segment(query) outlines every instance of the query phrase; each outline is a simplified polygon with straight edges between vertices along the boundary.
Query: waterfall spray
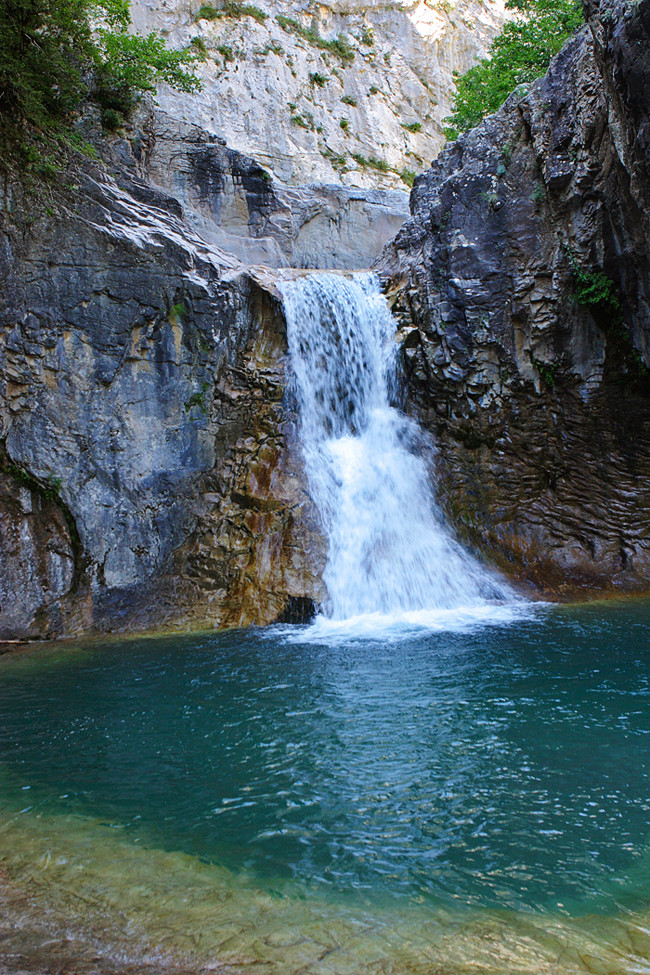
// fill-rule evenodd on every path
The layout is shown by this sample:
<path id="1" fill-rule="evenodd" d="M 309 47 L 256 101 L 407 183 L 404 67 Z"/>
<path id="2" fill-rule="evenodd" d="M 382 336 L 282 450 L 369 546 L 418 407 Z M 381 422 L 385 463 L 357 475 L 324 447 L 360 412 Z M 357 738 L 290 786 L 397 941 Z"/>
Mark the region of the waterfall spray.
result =
<path id="1" fill-rule="evenodd" d="M 320 512 L 329 547 L 324 579 L 329 595 L 322 612 L 333 622 L 371 615 L 393 620 L 420 614 L 452 610 L 476 610 L 514 600 L 511 590 L 458 544 L 443 519 L 433 492 L 423 433 L 416 423 L 392 406 L 398 386 L 396 325 L 374 274 L 360 273 L 350 276 L 317 273 L 282 283 L 290 352 L 296 383 L 302 444 L 311 494 Z"/>

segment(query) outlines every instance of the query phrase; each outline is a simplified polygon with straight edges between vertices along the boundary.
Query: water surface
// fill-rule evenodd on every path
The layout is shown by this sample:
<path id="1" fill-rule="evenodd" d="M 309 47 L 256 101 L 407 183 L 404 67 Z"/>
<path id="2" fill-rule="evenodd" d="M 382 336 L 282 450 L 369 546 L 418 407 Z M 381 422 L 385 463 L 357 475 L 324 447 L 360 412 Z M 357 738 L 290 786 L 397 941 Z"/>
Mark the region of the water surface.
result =
<path id="1" fill-rule="evenodd" d="M 56 914 L 56 904 L 65 905 L 66 918 L 117 953 L 140 944 L 143 958 L 160 951 L 202 965 L 226 958 L 280 973 L 296 970 L 296 951 L 310 971 L 424 971 L 444 961 L 451 971 L 589 971 L 600 957 L 606 971 L 650 971 L 650 607 L 645 602 L 575 608 L 540 608 L 532 619 L 447 632 L 410 629 L 373 639 L 314 642 L 313 631 L 290 628 L 60 648 L 0 659 L 0 861 L 11 881 Z M 163 937 L 161 923 L 171 910 L 178 919 Z"/>

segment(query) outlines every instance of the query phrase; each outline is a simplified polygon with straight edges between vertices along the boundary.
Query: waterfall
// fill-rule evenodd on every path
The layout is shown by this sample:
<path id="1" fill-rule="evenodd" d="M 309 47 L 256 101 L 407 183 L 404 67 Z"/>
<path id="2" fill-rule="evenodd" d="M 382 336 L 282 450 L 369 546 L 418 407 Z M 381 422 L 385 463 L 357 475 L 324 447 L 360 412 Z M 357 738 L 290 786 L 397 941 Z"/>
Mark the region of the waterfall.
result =
<path id="1" fill-rule="evenodd" d="M 435 500 L 431 479 L 431 449 L 418 425 L 393 406 L 399 388 L 396 325 L 373 273 L 339 274 L 312 273 L 281 284 L 300 418 L 300 432 L 311 495 L 321 515 L 329 549 L 324 578 L 329 598 L 322 611 L 327 619 L 338 622 L 368 616 L 426 622 L 450 611 L 483 615 L 486 607 L 514 601 L 510 589 L 468 553 L 452 535 Z"/>

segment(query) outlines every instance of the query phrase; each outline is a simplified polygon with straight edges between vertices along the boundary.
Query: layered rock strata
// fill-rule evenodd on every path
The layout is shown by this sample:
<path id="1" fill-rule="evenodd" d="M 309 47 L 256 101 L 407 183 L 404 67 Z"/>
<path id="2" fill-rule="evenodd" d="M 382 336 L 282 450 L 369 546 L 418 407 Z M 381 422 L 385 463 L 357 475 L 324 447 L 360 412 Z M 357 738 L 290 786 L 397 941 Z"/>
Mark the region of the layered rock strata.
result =
<path id="1" fill-rule="evenodd" d="M 650 258 L 648 119 L 650 115 L 650 2 L 635 5 L 605 4 L 590 11 L 589 23 L 556 57 L 546 78 L 511 97 L 502 110 L 445 151 L 415 185 L 411 200 L 412 217 L 385 251 L 379 265 L 401 322 L 410 407 L 436 437 L 441 500 L 462 535 L 508 572 L 555 594 L 589 590 L 646 590 L 650 581 Z"/>
<path id="2" fill-rule="evenodd" d="M 183 222 L 179 202 L 156 191 L 123 168 L 116 179 L 89 165 L 67 174 L 75 181 L 44 207 L 25 197 L 17 184 L 6 185 L 1 237 L 0 430 L 0 637 L 9 638 L 179 625 L 264 623 L 304 609 L 306 601 L 321 598 L 322 543 L 302 478 L 300 455 L 291 432 L 295 417 L 285 376 L 286 344 L 279 302 L 263 271 L 243 268 L 233 257 L 206 243 Z"/>
<path id="3" fill-rule="evenodd" d="M 356 189 L 336 184 L 286 186 L 276 180 L 255 160 L 232 149 L 221 139 L 196 126 L 181 123 L 157 109 L 143 114 L 132 136 L 136 143 L 143 177 L 172 195 L 182 204 L 185 218 L 202 236 L 248 263 L 261 263 L 274 267 L 338 268 L 349 269 L 368 267 L 409 216 L 409 195 L 408 191 L 374 188 Z"/>

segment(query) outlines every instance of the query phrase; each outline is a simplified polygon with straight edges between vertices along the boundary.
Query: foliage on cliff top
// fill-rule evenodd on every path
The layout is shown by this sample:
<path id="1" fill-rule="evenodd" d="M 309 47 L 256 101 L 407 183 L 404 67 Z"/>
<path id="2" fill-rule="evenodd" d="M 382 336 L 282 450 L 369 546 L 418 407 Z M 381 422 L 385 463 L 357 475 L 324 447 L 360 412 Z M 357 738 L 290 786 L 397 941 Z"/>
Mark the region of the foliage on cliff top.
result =
<path id="1" fill-rule="evenodd" d="M 582 0 L 508 0 L 505 7 L 520 11 L 522 16 L 506 24 L 502 32 L 491 44 L 489 59 L 484 59 L 456 80 L 456 92 L 453 105 L 455 111 L 446 121 L 449 125 L 447 132 L 448 138 L 456 138 L 458 134 L 479 124 L 483 118 L 497 110 L 517 85 L 530 83 L 545 73 L 551 61 L 567 40 L 584 22 Z"/>
<path id="2" fill-rule="evenodd" d="M 156 82 L 162 80 L 179 89 L 190 91 L 199 88 L 199 80 L 184 67 L 197 56 L 188 50 L 168 51 L 164 41 L 153 33 L 143 37 L 129 32 L 130 18 L 128 0 L 3 0 L 0 4 L 0 122 L 4 134 L 20 144 L 23 130 L 35 130 L 44 137 L 58 136 L 69 128 L 84 98 L 90 97 L 99 104 L 106 121 L 116 122 L 127 115 L 142 92 L 154 89 Z"/>

